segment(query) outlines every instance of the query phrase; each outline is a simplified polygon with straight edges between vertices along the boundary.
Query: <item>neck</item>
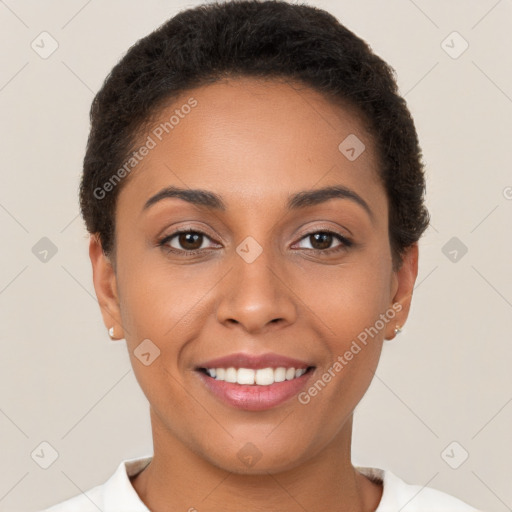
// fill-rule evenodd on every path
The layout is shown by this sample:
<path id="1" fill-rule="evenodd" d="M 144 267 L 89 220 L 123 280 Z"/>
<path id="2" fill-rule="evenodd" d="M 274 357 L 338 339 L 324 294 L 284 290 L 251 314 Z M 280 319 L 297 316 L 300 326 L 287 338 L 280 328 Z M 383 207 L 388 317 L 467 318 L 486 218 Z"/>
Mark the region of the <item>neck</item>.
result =
<path id="1" fill-rule="evenodd" d="M 214 465 L 200 457 L 183 444 L 164 427 L 151 408 L 151 420 L 153 435 L 154 455 L 150 464 L 132 480 L 132 484 L 142 501 L 153 512 L 167 512 L 175 510 L 209 512 L 234 512 L 240 510 L 294 512 L 300 509 L 315 512 L 330 510 L 334 512 L 374 512 L 381 498 L 382 486 L 371 481 L 356 470 L 351 462 L 352 415 L 330 444 L 321 449 L 313 457 L 289 470 L 276 473 L 252 474 L 233 473 Z"/>

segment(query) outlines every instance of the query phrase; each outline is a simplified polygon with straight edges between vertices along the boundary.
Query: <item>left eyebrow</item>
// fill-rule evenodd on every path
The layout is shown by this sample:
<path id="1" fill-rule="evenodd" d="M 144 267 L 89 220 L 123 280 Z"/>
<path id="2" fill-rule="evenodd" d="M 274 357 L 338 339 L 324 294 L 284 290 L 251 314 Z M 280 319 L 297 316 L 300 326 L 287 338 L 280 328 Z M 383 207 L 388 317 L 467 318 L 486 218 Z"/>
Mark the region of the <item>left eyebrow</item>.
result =
<path id="1" fill-rule="evenodd" d="M 320 204 L 334 198 L 351 200 L 359 205 L 365 210 L 373 221 L 375 218 L 374 214 L 365 200 L 354 191 L 344 186 L 337 185 L 322 188 L 303 191 L 294 194 L 289 197 L 286 206 L 288 210 L 295 210 Z M 175 186 L 171 186 L 161 190 L 146 201 L 143 207 L 143 211 L 160 201 L 167 198 L 178 198 L 193 204 L 215 210 L 226 211 L 226 205 L 220 196 L 210 191 L 202 189 L 185 189 Z"/>
<path id="2" fill-rule="evenodd" d="M 327 201 L 334 198 L 351 200 L 356 203 L 364 209 L 373 221 L 375 220 L 374 214 L 366 201 L 354 191 L 344 186 L 338 185 L 336 186 L 330 186 L 318 189 L 314 189 L 297 193 L 290 197 L 287 204 L 287 208 L 291 210 L 313 206 Z"/>

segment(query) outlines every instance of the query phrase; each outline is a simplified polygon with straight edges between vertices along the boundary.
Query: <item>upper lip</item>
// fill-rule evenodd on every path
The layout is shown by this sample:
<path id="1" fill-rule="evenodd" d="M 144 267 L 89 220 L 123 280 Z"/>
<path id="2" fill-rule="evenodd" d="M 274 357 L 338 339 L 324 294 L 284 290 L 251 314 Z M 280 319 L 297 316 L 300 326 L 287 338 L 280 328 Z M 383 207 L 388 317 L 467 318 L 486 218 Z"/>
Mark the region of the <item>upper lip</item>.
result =
<path id="1" fill-rule="evenodd" d="M 197 369 L 202 368 L 226 368 L 233 367 L 238 368 L 261 369 L 271 367 L 276 368 L 280 367 L 300 369 L 306 369 L 312 365 L 307 362 L 274 353 L 267 353 L 258 355 L 245 353 L 236 353 L 203 362 L 196 367 Z"/>

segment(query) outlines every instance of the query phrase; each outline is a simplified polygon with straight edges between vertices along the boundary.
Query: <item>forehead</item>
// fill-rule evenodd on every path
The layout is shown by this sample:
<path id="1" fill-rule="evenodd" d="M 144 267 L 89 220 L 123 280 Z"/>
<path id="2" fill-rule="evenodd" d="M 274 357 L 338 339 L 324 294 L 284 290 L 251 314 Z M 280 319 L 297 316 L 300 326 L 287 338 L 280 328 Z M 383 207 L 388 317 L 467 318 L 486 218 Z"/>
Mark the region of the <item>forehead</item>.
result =
<path id="1" fill-rule="evenodd" d="M 385 207 L 385 194 L 377 174 L 378 163 L 373 142 L 356 110 L 350 107 L 336 105 L 314 90 L 298 83 L 246 78 L 225 80 L 189 90 L 158 111 L 139 140 L 139 144 L 151 147 L 130 174 L 129 180 L 118 201 L 141 208 L 148 197 L 171 184 L 187 188 L 199 188 L 212 190 L 223 196 L 227 204 L 242 203 L 246 209 L 261 209 L 263 204 L 281 201 L 291 192 L 339 184 L 355 189 L 378 207 Z"/>

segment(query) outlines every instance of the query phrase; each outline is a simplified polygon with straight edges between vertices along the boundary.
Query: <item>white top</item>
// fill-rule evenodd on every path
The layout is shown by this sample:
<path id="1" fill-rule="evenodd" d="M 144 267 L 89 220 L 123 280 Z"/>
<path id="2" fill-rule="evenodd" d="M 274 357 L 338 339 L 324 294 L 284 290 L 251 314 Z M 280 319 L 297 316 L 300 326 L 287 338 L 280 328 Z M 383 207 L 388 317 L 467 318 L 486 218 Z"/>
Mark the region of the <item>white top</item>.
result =
<path id="1" fill-rule="evenodd" d="M 128 477 L 133 476 L 143 470 L 151 462 L 152 456 L 143 457 L 124 460 L 120 463 L 113 475 L 103 484 L 96 486 L 85 492 L 53 506 L 40 512 L 99 512 L 150 512 L 138 495 Z M 408 484 L 388 470 L 356 466 L 356 469 L 371 479 L 383 483 L 383 493 L 379 504 L 375 512 L 479 512 L 459 499 L 440 491 L 431 488 Z"/>

